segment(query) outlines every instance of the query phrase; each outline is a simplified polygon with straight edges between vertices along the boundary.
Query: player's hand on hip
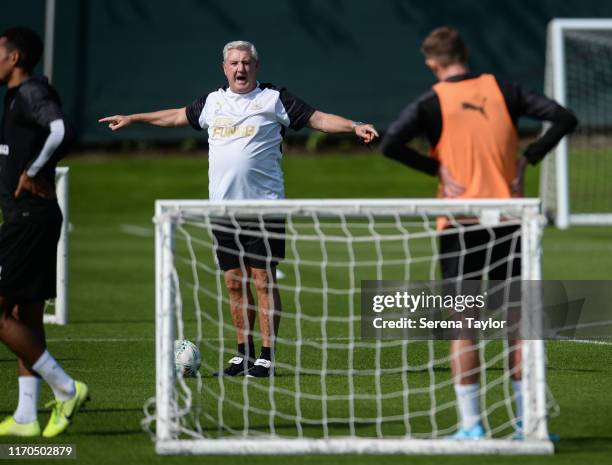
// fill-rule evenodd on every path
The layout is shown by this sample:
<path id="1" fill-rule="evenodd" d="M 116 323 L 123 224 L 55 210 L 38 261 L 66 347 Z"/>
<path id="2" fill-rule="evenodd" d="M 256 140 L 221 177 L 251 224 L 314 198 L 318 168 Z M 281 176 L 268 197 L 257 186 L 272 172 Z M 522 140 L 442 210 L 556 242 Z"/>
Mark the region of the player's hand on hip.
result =
<path id="1" fill-rule="evenodd" d="M 512 197 L 523 197 L 524 193 L 524 176 L 527 164 L 527 158 L 522 157 L 517 160 L 515 177 L 512 181 L 510 185 Z"/>
<path id="2" fill-rule="evenodd" d="M 379 135 L 374 126 L 370 124 L 357 124 L 354 128 L 355 134 L 362 139 L 364 143 L 369 144 L 375 139 L 379 137 Z"/>
<path id="3" fill-rule="evenodd" d="M 448 169 L 442 165 L 439 170 L 439 173 L 443 189 L 444 197 L 447 198 L 455 198 L 459 197 L 464 194 L 466 189 L 455 180 Z"/>
<path id="4" fill-rule="evenodd" d="M 109 128 L 114 131 L 121 128 L 131 125 L 132 121 L 129 115 L 115 115 L 113 116 L 105 117 L 98 120 L 99 123 L 108 123 Z"/>
<path id="5" fill-rule="evenodd" d="M 33 177 L 29 177 L 24 169 L 21 175 L 14 195 L 17 200 L 24 192 L 28 192 L 34 195 L 44 198 L 54 198 L 55 196 L 53 191 L 41 177 L 37 176 Z"/>

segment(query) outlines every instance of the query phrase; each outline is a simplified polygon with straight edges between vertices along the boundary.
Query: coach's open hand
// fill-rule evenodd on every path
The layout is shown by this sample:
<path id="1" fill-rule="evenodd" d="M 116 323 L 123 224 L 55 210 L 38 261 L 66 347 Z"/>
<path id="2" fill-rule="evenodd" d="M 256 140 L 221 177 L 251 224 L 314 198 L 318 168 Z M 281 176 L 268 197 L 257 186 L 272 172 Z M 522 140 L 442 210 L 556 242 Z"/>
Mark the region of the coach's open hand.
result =
<path id="1" fill-rule="evenodd" d="M 28 176 L 26 171 L 24 170 L 20 176 L 17 188 L 14 195 L 16 199 L 20 197 L 23 192 L 28 192 L 34 195 L 44 198 L 54 198 L 55 196 L 52 189 L 48 187 L 44 180 L 38 176 L 32 178 Z"/>

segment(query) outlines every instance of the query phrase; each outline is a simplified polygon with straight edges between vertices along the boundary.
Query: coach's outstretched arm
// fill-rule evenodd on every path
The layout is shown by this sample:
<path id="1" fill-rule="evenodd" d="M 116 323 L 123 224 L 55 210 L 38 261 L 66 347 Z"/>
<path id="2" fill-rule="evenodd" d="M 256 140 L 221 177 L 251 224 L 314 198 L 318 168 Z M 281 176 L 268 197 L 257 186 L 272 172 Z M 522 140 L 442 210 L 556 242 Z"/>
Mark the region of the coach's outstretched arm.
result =
<path id="1" fill-rule="evenodd" d="M 330 114 L 319 111 L 315 111 L 310 118 L 307 125 L 310 128 L 330 133 L 338 133 L 353 132 L 367 144 L 380 136 L 373 125 L 359 122 L 355 122 L 334 114 Z"/>
<path id="2" fill-rule="evenodd" d="M 188 120 L 186 114 L 186 107 L 181 108 L 163 110 L 152 112 L 127 115 L 116 115 L 102 118 L 97 121 L 101 123 L 108 123 L 108 127 L 114 131 L 130 125 L 134 123 L 141 123 L 164 127 L 178 127 L 188 125 Z"/>

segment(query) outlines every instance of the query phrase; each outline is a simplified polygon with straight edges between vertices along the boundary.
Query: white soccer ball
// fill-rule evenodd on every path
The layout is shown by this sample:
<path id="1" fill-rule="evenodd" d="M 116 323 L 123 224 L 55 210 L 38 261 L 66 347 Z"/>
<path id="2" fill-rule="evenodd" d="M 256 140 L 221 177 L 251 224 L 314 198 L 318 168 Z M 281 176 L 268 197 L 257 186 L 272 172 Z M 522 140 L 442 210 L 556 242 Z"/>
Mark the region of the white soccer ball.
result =
<path id="1" fill-rule="evenodd" d="M 182 377 L 195 377 L 201 365 L 201 356 L 198 347 L 190 341 L 186 340 L 176 340 L 174 345 L 175 367 L 177 375 L 182 375 Z"/>

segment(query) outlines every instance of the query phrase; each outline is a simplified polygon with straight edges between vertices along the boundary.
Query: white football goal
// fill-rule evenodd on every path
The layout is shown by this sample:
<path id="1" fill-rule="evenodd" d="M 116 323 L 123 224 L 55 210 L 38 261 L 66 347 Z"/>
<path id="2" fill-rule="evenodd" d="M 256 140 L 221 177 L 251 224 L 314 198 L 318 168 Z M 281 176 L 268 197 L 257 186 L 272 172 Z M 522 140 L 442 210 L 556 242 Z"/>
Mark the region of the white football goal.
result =
<path id="1" fill-rule="evenodd" d="M 552 153 L 545 158 L 541 172 L 540 191 L 544 213 L 560 228 L 566 228 L 572 225 L 612 225 L 612 137 L 612 19 L 554 19 L 549 23 L 547 41 L 545 87 L 546 94 L 575 112 L 580 124 L 576 131 L 561 141 Z"/>
<path id="2" fill-rule="evenodd" d="M 60 238 L 58 243 L 57 258 L 57 298 L 46 303 L 44 318 L 44 323 L 49 324 L 66 325 L 68 322 L 68 266 L 69 244 L 69 229 L 70 225 L 69 208 L 69 167 L 56 167 L 56 192 L 58 203 L 63 215 L 63 220 Z"/>
<path id="3" fill-rule="evenodd" d="M 492 229 L 500 225 L 516 225 L 510 240 L 521 241 L 521 282 L 541 279 L 541 235 L 543 222 L 538 199 L 480 200 L 327 200 L 235 201 L 157 200 L 155 213 L 156 311 L 156 394 L 146 405 L 143 426 L 151 432 L 158 454 L 394 454 L 549 454 L 554 451 L 547 432 L 547 395 L 544 341 L 527 339 L 523 344 L 523 436 L 516 441 L 517 421 L 508 355 L 514 348 L 507 339 L 479 340 L 482 420 L 488 437 L 477 441 L 453 440 L 447 437 L 457 429 L 457 406 L 449 364 L 448 341 L 361 338 L 361 280 L 439 280 L 441 254 L 438 240 L 450 230 L 441 230 L 435 223 L 442 217 L 458 230 L 481 230 L 491 234 L 485 250 L 498 244 Z M 215 256 L 221 246 L 214 233 L 229 227 L 235 235 L 285 239 L 286 255 L 279 265 L 284 277 L 275 283 L 282 298 L 282 319 L 274 350 L 275 376 L 268 378 L 214 377 L 236 353 L 236 341 L 223 274 Z M 184 378 L 175 372 L 173 347 L 175 339 L 190 339 L 201 349 L 202 367 L 195 378 Z M 269 219 L 285 220 L 284 231 L 264 229 L 261 225 Z M 533 292 L 522 292 L 522 306 L 533 306 L 540 300 Z M 236 252 L 243 259 L 250 254 L 242 248 Z M 255 344 L 259 347 L 260 333 L 254 329 Z"/>

